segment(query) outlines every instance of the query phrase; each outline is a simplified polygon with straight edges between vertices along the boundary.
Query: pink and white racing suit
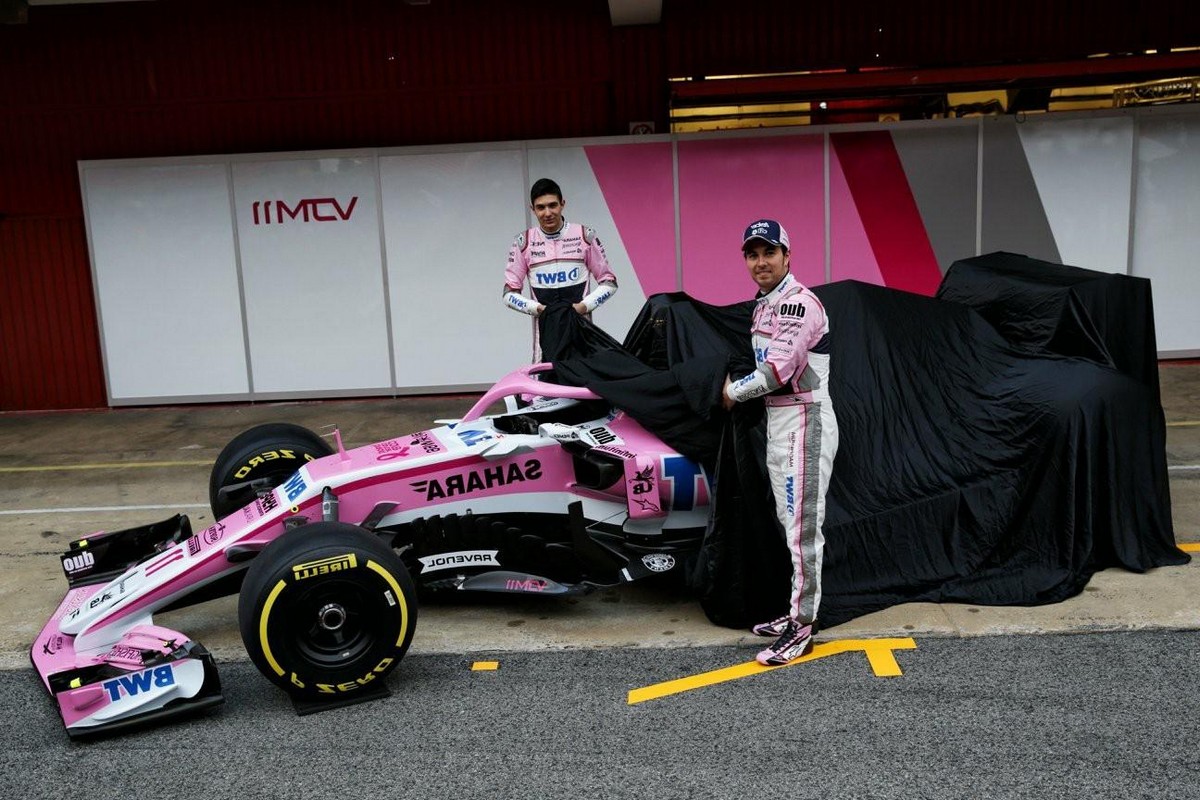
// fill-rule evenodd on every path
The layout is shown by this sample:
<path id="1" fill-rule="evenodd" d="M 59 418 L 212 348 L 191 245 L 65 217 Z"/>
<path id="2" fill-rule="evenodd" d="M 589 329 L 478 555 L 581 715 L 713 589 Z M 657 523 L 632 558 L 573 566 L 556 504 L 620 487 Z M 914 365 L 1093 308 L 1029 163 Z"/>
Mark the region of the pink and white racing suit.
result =
<path id="1" fill-rule="evenodd" d="M 802 625 L 816 621 L 821 595 L 821 576 L 824 540 L 822 529 L 825 512 L 825 498 L 838 445 L 838 428 L 829 391 L 829 322 L 821 301 L 789 273 L 775 288 L 758 299 L 752 318 L 752 339 L 758 369 L 729 385 L 728 396 L 738 402 L 765 395 L 768 427 L 766 461 L 775 501 L 776 514 L 783 528 L 792 559 L 793 573 L 789 615 Z"/>
<path id="2" fill-rule="evenodd" d="M 584 303 L 589 313 L 613 296 L 617 289 L 616 278 L 609 266 L 603 246 L 593 229 L 584 225 L 565 222 L 557 233 L 547 234 L 536 226 L 517 236 L 508 254 L 502 301 L 508 308 L 536 317 L 539 304 L 546 305 L 556 302 Z M 533 323 L 533 362 L 540 362 L 541 354 L 536 318 Z M 527 280 L 532 292 L 532 300 L 521 293 Z M 591 279 L 596 280 L 597 286 L 589 292 Z"/>

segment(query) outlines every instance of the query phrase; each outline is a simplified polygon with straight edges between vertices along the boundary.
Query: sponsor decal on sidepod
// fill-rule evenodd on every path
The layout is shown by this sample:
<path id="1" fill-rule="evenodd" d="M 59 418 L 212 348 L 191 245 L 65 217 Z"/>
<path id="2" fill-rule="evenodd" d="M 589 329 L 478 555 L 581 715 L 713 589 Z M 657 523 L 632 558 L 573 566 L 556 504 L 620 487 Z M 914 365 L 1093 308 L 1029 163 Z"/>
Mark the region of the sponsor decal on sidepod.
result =
<path id="1" fill-rule="evenodd" d="M 421 574 L 429 572 L 457 567 L 500 566 L 497 558 L 498 550 L 471 550 L 445 553 L 418 558 L 422 565 Z"/>

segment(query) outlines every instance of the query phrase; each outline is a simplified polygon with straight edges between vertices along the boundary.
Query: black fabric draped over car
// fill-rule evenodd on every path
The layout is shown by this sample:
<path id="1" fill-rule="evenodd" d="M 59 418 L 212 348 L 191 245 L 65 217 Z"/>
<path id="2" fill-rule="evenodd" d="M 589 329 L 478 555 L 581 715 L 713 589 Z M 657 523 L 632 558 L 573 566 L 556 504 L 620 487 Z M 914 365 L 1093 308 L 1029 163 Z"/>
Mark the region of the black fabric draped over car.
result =
<path id="1" fill-rule="evenodd" d="M 1137 571 L 1189 561 L 1174 543 L 1165 455 L 1165 425 L 1159 397 L 1149 282 L 997 254 L 954 264 L 935 299 L 847 280 L 814 288 L 832 320 L 831 386 L 841 438 L 828 498 L 821 624 L 828 627 L 895 604 L 915 601 L 1026 605 L 1056 602 L 1078 594 L 1096 571 L 1113 566 Z M 764 412 L 761 402 L 739 404 L 731 414 L 721 410 L 720 393 L 726 372 L 739 377 L 753 366 L 749 340 L 750 302 L 717 308 L 676 293 L 650 297 L 621 345 L 566 307 L 551 307 L 541 320 L 544 349 L 560 382 L 590 387 L 682 453 L 704 464 L 715 478 L 713 514 L 691 579 L 707 615 L 717 624 L 737 627 L 776 616 L 786 608 L 791 563 L 775 518 L 763 462 Z"/>

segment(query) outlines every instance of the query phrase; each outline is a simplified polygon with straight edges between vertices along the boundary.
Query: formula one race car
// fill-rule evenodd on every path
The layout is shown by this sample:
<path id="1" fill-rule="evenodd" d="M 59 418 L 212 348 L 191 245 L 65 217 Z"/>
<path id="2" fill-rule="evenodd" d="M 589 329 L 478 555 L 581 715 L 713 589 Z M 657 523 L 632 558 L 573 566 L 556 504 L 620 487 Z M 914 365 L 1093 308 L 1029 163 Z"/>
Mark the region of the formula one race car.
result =
<path id="1" fill-rule="evenodd" d="M 260 425 L 231 440 L 214 465 L 209 490 L 216 523 L 194 535 L 182 514 L 156 524 L 79 538 L 61 558 L 70 589 L 32 646 L 32 660 L 72 737 L 87 736 L 211 706 L 224 701 L 212 655 L 185 635 L 153 624 L 152 613 L 239 591 L 239 627 L 244 644 L 256 668 L 299 702 L 350 700 L 377 690 L 408 649 L 417 619 L 418 590 L 567 594 L 678 570 L 698 550 L 706 525 L 711 488 L 709 474 L 588 390 L 535 379 L 549 364 L 513 372 L 484 394 L 463 420 L 347 451 L 335 430 L 336 449 L 307 429 L 288 424 Z M 483 413 L 503 399 L 504 413 Z"/>

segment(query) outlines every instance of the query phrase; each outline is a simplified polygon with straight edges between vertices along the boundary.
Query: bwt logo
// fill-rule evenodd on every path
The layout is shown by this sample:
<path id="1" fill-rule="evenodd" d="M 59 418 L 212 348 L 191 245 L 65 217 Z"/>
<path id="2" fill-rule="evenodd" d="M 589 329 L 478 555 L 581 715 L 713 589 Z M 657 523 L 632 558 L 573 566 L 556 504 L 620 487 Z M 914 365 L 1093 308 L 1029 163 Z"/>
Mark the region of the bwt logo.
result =
<path id="1" fill-rule="evenodd" d="M 540 285 L 558 285 L 573 284 L 578 282 L 580 277 L 580 268 L 574 268 L 570 270 L 560 270 L 556 272 L 545 272 L 535 273 L 536 282 Z"/>
<path id="2" fill-rule="evenodd" d="M 153 687 L 162 688 L 171 686 L 175 684 L 175 678 L 170 664 L 159 667 L 121 676 L 113 680 L 106 681 L 101 684 L 108 694 L 111 701 L 115 702 L 120 700 L 123 694 L 127 696 L 133 696 L 150 691 Z"/>
<path id="3" fill-rule="evenodd" d="M 301 473 L 298 470 L 284 485 L 288 500 L 293 501 L 308 489 Z"/>
<path id="4" fill-rule="evenodd" d="M 283 224 L 286 219 L 305 222 L 348 221 L 354 210 L 358 199 L 355 195 L 344 208 L 335 197 L 301 199 L 291 206 L 283 200 L 255 201 L 252 205 L 253 225 Z"/>

